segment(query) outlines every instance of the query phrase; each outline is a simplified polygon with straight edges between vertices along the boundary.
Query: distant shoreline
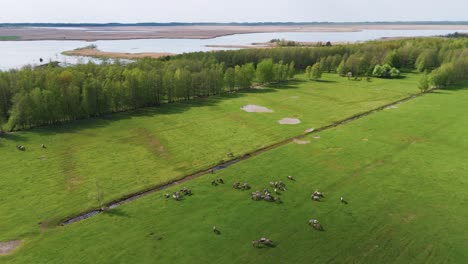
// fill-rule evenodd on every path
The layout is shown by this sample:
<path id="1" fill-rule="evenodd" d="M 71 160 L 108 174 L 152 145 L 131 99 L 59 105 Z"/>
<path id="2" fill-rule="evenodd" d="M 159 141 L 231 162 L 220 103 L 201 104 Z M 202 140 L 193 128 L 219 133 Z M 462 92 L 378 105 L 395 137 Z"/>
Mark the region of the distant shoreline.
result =
<path id="1" fill-rule="evenodd" d="M 8 36 L 7 41 L 61 40 L 72 40 L 87 41 L 110 40 L 151 39 L 209 39 L 224 36 L 237 34 L 260 33 L 291 32 L 353 32 L 367 30 L 468 30 L 468 22 L 465 24 L 410 24 L 406 23 L 402 24 L 392 24 L 388 23 L 374 24 L 368 23 L 360 24 L 356 23 L 342 24 L 335 23 L 313 24 L 264 24 L 260 25 L 256 24 L 243 24 L 245 25 L 231 24 L 201 25 L 195 24 L 187 25 L 157 26 L 125 25 L 121 24 L 117 25 L 84 26 L 84 24 L 77 26 L 74 24 L 56 24 L 63 26 L 52 27 L 54 26 L 41 27 L 39 23 L 29 27 L 11 26 L 16 24 L 0 24 L 0 37 L 4 36 Z"/>

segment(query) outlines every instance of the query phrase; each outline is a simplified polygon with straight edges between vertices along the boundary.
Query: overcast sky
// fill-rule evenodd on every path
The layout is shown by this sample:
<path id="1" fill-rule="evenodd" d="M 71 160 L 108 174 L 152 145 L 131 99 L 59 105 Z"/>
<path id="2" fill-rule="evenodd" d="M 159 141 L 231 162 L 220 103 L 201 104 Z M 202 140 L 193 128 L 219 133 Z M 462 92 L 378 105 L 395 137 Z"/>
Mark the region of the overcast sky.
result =
<path id="1" fill-rule="evenodd" d="M 1 0 L 0 23 L 29 22 L 172 22 L 261 22 L 273 21 L 284 22 L 342 21 L 346 22 L 367 21 L 439 21 L 444 20 L 457 21 L 468 21 L 468 0 L 228 0 L 167 0 L 163 1 L 157 0 Z"/>

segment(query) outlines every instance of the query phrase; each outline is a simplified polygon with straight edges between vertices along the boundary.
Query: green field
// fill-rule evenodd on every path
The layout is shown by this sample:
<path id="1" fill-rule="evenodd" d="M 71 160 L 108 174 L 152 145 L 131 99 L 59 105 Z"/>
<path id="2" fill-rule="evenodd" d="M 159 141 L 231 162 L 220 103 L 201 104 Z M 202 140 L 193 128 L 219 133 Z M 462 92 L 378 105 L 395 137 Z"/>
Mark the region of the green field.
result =
<path id="1" fill-rule="evenodd" d="M 0 36 L 0 41 L 14 41 L 19 40 L 19 37 L 17 36 Z"/>
<path id="2" fill-rule="evenodd" d="M 468 200 L 466 196 L 468 145 L 466 134 L 468 118 L 465 114 L 468 97 L 468 83 L 451 90 L 437 91 L 339 127 L 308 136 L 311 143 L 306 145 L 288 144 L 237 164 L 225 170 L 185 183 L 195 194 L 179 202 L 165 199 L 162 192 L 150 195 L 97 216 L 65 227 L 50 228 L 27 240 L 24 246 L 14 255 L 3 258 L 8 263 L 124 263 L 375 263 L 466 263 L 468 243 L 467 235 Z M 249 182 L 254 190 L 268 188 L 268 181 L 284 180 L 288 189 L 281 194 L 282 204 L 251 201 L 249 191 L 234 190 L 230 185 L 236 181 Z M 249 241 L 266 235 L 275 241 L 275 247 L 254 249 Z M 306 224 L 310 218 L 318 218 L 325 228 L 323 232 L 314 230 Z M 310 194 L 317 189 L 323 191 L 326 197 L 320 202 L 310 201 Z M 216 177 L 222 177 L 227 184 L 214 187 L 209 183 Z M 267 98 L 273 98 L 281 93 L 300 92 L 301 88 L 268 94 Z M 211 229 L 214 224 L 222 233 L 216 236 Z M 344 196 L 349 203 L 345 205 L 340 203 L 339 196 Z M 293 175 L 297 181 L 287 181 L 286 175 Z M 179 187 L 169 188 L 166 192 L 176 191 Z"/>
<path id="3" fill-rule="evenodd" d="M 210 98 L 108 116 L 98 119 L 79 121 L 68 125 L 44 127 L 2 136 L 0 140 L 0 176 L 1 185 L 0 194 L 0 241 L 33 237 L 54 226 L 62 219 L 96 207 L 130 193 L 161 184 L 230 159 L 229 153 L 239 156 L 245 153 L 299 134 L 312 127 L 316 128 L 417 92 L 416 85 L 418 75 L 408 74 L 406 78 L 397 81 L 375 79 L 371 82 L 357 82 L 327 74 L 322 82 L 308 82 L 300 79 L 281 85 Z M 246 113 L 239 108 L 248 104 L 256 104 L 274 109 L 274 113 Z M 278 125 L 277 120 L 286 117 L 297 117 L 303 122 L 297 125 Z M 22 152 L 15 149 L 18 144 L 25 146 L 27 150 Z M 42 149 L 40 144 L 45 144 L 48 149 Z"/>
<path id="4" fill-rule="evenodd" d="M 343 263 L 361 262 L 370 263 L 464 263 L 468 259 L 466 178 L 468 141 L 465 136 L 468 123 L 465 113 L 468 96 L 468 83 L 446 90 L 439 90 L 347 124 L 305 137 L 312 143 L 303 145 L 291 143 L 242 162 L 222 171 L 185 183 L 196 194 L 179 202 L 165 199 L 159 192 L 86 220 L 64 227 L 57 226 L 60 220 L 106 203 L 125 195 L 170 181 L 230 159 L 229 152 L 237 156 L 303 133 L 308 128 L 317 128 L 417 93 L 418 74 L 408 74 L 397 80 L 351 81 L 328 73 L 321 82 L 305 81 L 301 75 L 291 82 L 232 94 L 102 117 L 59 126 L 50 126 L 4 135 L 0 139 L 0 198 L 0 241 L 23 239 L 23 245 L 14 254 L 0 258 L 8 263 L 98 263 L 151 263 L 156 260 L 168 263 L 302 263 L 320 262 Z M 287 191 L 280 194 L 284 204 L 251 201 L 249 192 L 234 190 L 231 186 L 234 181 L 249 182 L 254 190 L 268 188 L 268 181 L 282 180 L 287 183 Z M 239 109 L 248 103 L 272 108 L 274 113 L 247 113 Z M 276 247 L 256 249 L 249 242 L 264 236 L 276 241 Z M 310 218 L 318 218 L 325 228 L 324 232 L 315 231 L 306 224 Z M 285 117 L 300 118 L 301 125 L 278 125 L 277 120 Z M 317 188 L 326 193 L 323 202 L 312 202 L 309 195 Z M 227 184 L 214 187 L 209 183 L 216 177 L 222 177 Z M 26 152 L 16 151 L 16 144 L 26 145 Z M 215 224 L 222 233 L 216 236 L 211 229 Z M 350 204 L 340 204 L 339 196 L 344 196 Z M 287 181 L 286 175 L 294 175 L 296 182 Z"/>

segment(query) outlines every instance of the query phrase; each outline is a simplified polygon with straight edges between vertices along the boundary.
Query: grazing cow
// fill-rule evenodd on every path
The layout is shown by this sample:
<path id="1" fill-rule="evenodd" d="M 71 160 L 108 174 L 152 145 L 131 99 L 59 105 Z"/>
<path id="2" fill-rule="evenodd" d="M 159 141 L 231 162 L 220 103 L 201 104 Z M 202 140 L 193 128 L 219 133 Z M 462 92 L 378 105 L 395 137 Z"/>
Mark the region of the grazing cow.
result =
<path id="1" fill-rule="evenodd" d="M 241 187 L 241 183 L 240 182 L 236 182 L 233 184 L 233 188 L 238 189 L 242 188 Z"/>
<path id="2" fill-rule="evenodd" d="M 212 180 L 211 185 L 216 186 L 219 184 L 215 181 L 213 181 Z"/>
<path id="3" fill-rule="evenodd" d="M 262 195 L 258 193 L 253 193 L 251 197 L 252 200 L 257 201 L 261 200 L 262 199 Z"/>
<path id="4" fill-rule="evenodd" d="M 315 191 L 313 194 L 315 196 L 324 197 L 322 192 Z"/>
<path id="5" fill-rule="evenodd" d="M 218 177 L 216 181 L 222 184 L 224 184 L 224 183 L 223 179 L 219 178 Z"/>
<path id="6" fill-rule="evenodd" d="M 252 243 L 253 247 L 258 247 L 260 243 L 260 241 L 258 240 L 253 240 Z"/>
<path id="7" fill-rule="evenodd" d="M 41 147 L 45 149 L 47 147 L 43 144 L 41 144 Z"/>
<path id="8" fill-rule="evenodd" d="M 311 219 L 308 221 L 309 225 L 317 224 L 318 222 L 319 221 L 315 219 Z"/>
<path id="9" fill-rule="evenodd" d="M 183 194 L 187 195 L 191 195 L 192 194 L 191 190 L 186 187 L 184 187 L 180 190 Z"/>
<path id="10" fill-rule="evenodd" d="M 167 193 L 164 195 L 166 199 L 170 197 L 170 194 Z"/>
<path id="11" fill-rule="evenodd" d="M 294 181 L 294 178 L 291 176 L 287 176 L 288 179 Z"/>
<path id="12" fill-rule="evenodd" d="M 176 193 L 173 193 L 172 197 L 174 197 L 172 198 L 178 201 L 181 199 L 180 194 Z"/>
<path id="13" fill-rule="evenodd" d="M 270 239 L 266 238 L 260 238 L 259 242 L 265 245 L 272 245 L 273 243 L 274 242 Z"/>
<path id="14" fill-rule="evenodd" d="M 342 197 L 340 197 L 340 199 L 341 203 L 346 204 L 348 204 L 348 202 Z"/>
<path id="15" fill-rule="evenodd" d="M 248 183 L 244 183 L 242 186 L 242 189 L 245 190 L 249 190 L 251 188 L 249 184 Z"/>
<path id="16" fill-rule="evenodd" d="M 312 224 L 312 227 L 317 230 L 322 231 L 324 230 L 321 224 L 319 223 L 316 223 Z"/>
<path id="17" fill-rule="evenodd" d="M 321 197 L 320 196 L 312 195 L 312 200 L 316 201 L 320 201 Z"/>

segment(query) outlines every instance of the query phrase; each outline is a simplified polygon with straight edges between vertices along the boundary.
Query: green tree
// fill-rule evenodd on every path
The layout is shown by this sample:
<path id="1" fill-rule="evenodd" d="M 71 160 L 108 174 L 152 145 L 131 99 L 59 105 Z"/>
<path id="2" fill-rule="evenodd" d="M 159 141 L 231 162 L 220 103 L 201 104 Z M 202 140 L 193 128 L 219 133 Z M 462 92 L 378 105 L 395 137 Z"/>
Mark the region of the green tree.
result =
<path id="1" fill-rule="evenodd" d="M 311 79 L 311 71 L 312 65 L 311 67 L 310 65 L 306 67 L 305 72 L 306 75 L 308 79 Z"/>
<path id="2" fill-rule="evenodd" d="M 431 49 L 427 49 L 422 52 L 417 58 L 415 64 L 416 69 L 421 72 L 422 72 L 428 69 L 431 69 L 437 66 L 438 58 L 437 50 Z"/>
<path id="3" fill-rule="evenodd" d="M 274 77 L 273 60 L 271 59 L 265 59 L 267 60 L 263 60 L 257 65 L 256 74 L 256 78 L 258 83 L 262 84 L 269 83 L 273 81 L 275 76 Z"/>
<path id="4" fill-rule="evenodd" d="M 422 93 L 426 92 L 429 88 L 429 77 L 427 73 L 424 73 L 424 74 L 419 81 L 418 86 L 418 87 Z"/>
<path id="5" fill-rule="evenodd" d="M 311 67 L 310 72 L 310 78 L 314 80 L 317 80 L 321 78 L 322 76 L 321 70 L 321 66 L 320 63 L 316 63 Z"/>
<path id="6" fill-rule="evenodd" d="M 294 61 L 293 61 L 289 63 L 288 69 L 287 72 L 288 70 L 287 76 L 288 74 L 288 79 L 292 79 L 294 77 L 295 71 L 295 65 Z"/>
<path id="7" fill-rule="evenodd" d="M 230 91 L 234 90 L 235 86 L 235 69 L 231 67 L 229 67 L 226 71 L 224 75 L 224 82 L 226 86 Z"/>

